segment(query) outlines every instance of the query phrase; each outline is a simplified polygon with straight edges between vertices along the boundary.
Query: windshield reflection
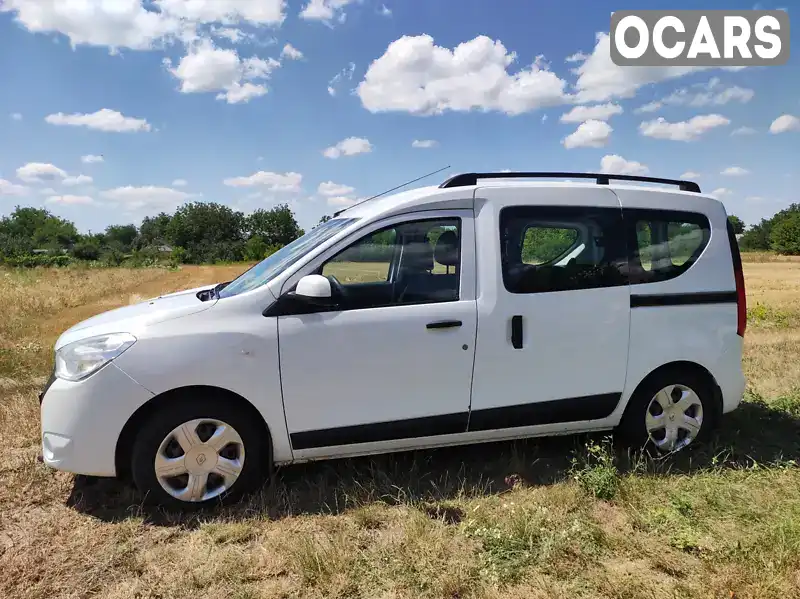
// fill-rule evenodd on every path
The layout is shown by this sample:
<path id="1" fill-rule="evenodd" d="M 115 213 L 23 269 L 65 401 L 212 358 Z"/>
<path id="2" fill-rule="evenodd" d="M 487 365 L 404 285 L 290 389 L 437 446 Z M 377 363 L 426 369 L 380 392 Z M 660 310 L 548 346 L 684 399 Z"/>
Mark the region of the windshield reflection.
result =
<path id="1" fill-rule="evenodd" d="M 326 241 L 358 219 L 352 218 L 335 218 L 319 225 L 301 237 L 293 241 L 251 268 L 218 292 L 220 298 L 228 298 L 257 288 L 265 284 L 303 257 L 310 250 Z"/>

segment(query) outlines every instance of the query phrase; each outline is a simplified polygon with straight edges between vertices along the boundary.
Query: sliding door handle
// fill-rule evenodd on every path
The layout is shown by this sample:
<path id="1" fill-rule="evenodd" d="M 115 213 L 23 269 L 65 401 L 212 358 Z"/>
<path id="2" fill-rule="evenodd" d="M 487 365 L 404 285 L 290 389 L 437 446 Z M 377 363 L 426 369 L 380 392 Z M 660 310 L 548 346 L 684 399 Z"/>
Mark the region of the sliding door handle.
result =
<path id="1" fill-rule="evenodd" d="M 448 320 L 442 321 L 428 323 L 426 326 L 427 329 L 435 329 L 456 328 L 462 326 L 462 321 L 458 320 Z"/>
<path id="2" fill-rule="evenodd" d="M 523 346 L 523 336 L 522 315 L 514 315 L 511 320 L 511 338 L 512 346 L 516 349 L 521 349 Z"/>

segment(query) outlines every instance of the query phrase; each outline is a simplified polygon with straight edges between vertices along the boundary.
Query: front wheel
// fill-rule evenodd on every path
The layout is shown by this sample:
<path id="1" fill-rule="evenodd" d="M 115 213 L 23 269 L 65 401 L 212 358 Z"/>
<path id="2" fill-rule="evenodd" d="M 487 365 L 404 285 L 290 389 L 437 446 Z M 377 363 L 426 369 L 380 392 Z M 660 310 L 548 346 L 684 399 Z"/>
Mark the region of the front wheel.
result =
<path id="1" fill-rule="evenodd" d="M 636 391 L 631 399 L 618 429 L 628 444 L 636 448 L 650 447 L 662 454 L 673 453 L 705 440 L 716 423 L 717 415 L 712 385 L 702 377 L 689 373 L 671 371 L 656 376 L 642 385 Z"/>
<path id="2" fill-rule="evenodd" d="M 134 482 L 148 504 L 181 509 L 199 508 L 222 502 L 230 503 L 258 487 L 269 463 L 269 448 L 263 437 L 263 433 L 246 413 L 227 403 L 198 398 L 197 400 L 178 400 L 173 404 L 168 404 L 146 421 L 135 440 L 132 455 L 132 471 Z"/>

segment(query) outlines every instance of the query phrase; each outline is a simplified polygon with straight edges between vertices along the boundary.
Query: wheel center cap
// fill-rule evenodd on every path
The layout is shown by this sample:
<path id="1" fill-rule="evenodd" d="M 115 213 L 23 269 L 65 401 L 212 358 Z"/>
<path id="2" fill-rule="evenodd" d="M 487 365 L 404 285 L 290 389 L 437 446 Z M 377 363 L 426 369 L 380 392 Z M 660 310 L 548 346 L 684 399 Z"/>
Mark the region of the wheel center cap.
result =
<path id="1" fill-rule="evenodd" d="M 206 474 L 210 472 L 216 467 L 218 460 L 218 455 L 214 449 L 203 444 L 192 448 L 185 454 L 185 463 L 187 470 L 190 474 Z"/>

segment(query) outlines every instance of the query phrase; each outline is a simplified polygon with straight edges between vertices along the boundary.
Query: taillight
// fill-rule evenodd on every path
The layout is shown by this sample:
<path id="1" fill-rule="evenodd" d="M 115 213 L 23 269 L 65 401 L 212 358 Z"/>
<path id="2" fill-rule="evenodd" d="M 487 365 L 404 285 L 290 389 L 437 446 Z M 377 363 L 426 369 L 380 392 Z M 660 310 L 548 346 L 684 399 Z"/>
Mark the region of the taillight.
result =
<path id="1" fill-rule="evenodd" d="M 744 278 L 741 266 L 735 271 L 735 276 L 737 296 L 737 334 L 742 337 L 744 336 L 747 320 L 747 315 L 746 296 Z"/>
<path id="2" fill-rule="evenodd" d="M 747 309 L 745 285 L 741 257 L 739 248 L 732 225 L 728 221 L 727 228 L 729 241 L 732 257 L 737 297 L 737 334 L 743 338 L 745 332 L 747 319 Z"/>

